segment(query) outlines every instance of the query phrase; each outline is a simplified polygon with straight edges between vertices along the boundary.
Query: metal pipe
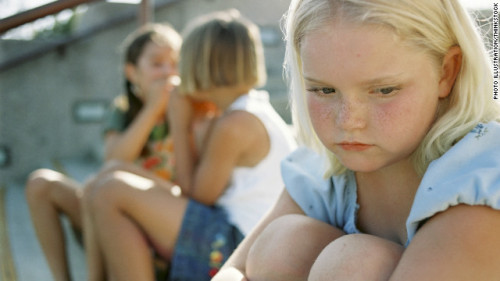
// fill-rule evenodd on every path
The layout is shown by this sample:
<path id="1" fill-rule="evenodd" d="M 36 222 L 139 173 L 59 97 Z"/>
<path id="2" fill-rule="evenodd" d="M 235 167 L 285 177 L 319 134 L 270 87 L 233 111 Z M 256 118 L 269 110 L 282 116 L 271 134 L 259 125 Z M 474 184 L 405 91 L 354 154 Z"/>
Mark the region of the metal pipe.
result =
<path id="1" fill-rule="evenodd" d="M 38 7 L 33 9 L 22 12 L 0 20 L 0 34 L 4 33 L 11 29 L 33 21 L 40 18 L 53 14 L 57 13 L 63 10 L 75 7 L 81 4 L 88 3 L 102 0 L 58 0 Z"/>
<path id="2" fill-rule="evenodd" d="M 126 23 L 137 16 L 137 12 L 132 13 L 126 12 L 125 13 L 116 15 L 112 18 L 110 18 L 104 23 L 97 25 L 69 36 L 61 40 L 57 40 L 40 47 L 17 56 L 8 58 L 4 61 L 0 61 L 0 73 L 28 61 L 36 58 L 56 49 L 63 48 L 75 42 L 82 40 L 114 26 Z M 165 0 L 155 5 L 151 5 L 152 10 L 165 8 L 165 7 L 182 0 Z M 85 2 L 96 1 L 98 0 L 88 0 Z M 85 1 L 81 0 L 79 1 L 83 2 Z"/>
<path id="3" fill-rule="evenodd" d="M 153 10 L 154 4 L 154 0 L 141 0 L 141 2 L 139 12 L 139 25 L 143 25 L 149 22 L 153 22 L 154 20 L 154 8 Z"/>

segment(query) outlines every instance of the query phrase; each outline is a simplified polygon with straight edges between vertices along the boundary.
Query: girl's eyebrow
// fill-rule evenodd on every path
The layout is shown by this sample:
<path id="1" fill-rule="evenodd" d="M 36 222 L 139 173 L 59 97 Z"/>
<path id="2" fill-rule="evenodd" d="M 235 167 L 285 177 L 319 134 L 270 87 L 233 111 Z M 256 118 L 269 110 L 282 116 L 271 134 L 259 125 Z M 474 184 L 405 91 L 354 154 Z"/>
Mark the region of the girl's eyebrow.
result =
<path id="1" fill-rule="evenodd" d="M 369 86 L 374 85 L 390 83 L 393 83 L 400 80 L 400 77 L 403 75 L 400 73 L 397 73 L 388 75 L 378 77 L 361 82 L 361 85 Z"/>
<path id="2" fill-rule="evenodd" d="M 394 74 L 387 75 L 379 77 L 378 77 L 364 81 L 361 82 L 360 85 L 367 86 L 380 84 L 391 83 L 398 81 L 403 74 L 401 73 L 396 73 Z M 327 83 L 320 80 L 315 79 L 311 77 L 304 75 L 303 78 L 306 82 L 321 84 L 329 85 L 332 83 Z"/>
<path id="3" fill-rule="evenodd" d="M 330 83 L 326 83 L 322 81 L 309 77 L 304 75 L 303 78 L 306 81 L 318 84 L 328 84 Z"/>

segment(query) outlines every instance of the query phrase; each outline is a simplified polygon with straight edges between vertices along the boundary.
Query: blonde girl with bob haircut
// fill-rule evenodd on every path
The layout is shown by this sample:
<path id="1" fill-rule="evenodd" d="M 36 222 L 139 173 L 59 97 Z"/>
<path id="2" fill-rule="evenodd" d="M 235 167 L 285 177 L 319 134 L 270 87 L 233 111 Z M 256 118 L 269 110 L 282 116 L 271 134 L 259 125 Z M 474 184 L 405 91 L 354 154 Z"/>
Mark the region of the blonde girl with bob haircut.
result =
<path id="1" fill-rule="evenodd" d="M 88 199 L 97 236 L 113 280 L 154 280 L 150 247 L 170 263 L 168 280 L 210 280 L 243 238 L 251 230 L 277 199 L 284 185 L 280 173 L 280 163 L 296 146 L 295 140 L 288 127 L 271 106 L 267 92 L 252 89 L 265 80 L 263 53 L 257 26 L 234 10 L 211 13 L 193 21 L 184 33 L 179 65 L 181 82 L 178 92 L 173 93 L 169 102 L 168 114 L 173 137 L 177 179 L 175 183 L 126 171 L 115 171 L 106 179 L 93 182 L 93 192 Z M 191 102 L 197 102 L 201 108 L 211 103 L 217 109 L 201 116 Z"/>
<path id="2" fill-rule="evenodd" d="M 286 19 L 286 69 L 290 83 L 293 122 L 298 128 L 300 140 L 304 145 L 282 162 L 282 172 L 286 188 L 272 210 L 244 240 L 213 280 L 498 280 L 500 273 L 499 263 L 500 239 L 497 234 L 500 230 L 500 106 L 493 98 L 493 75 L 490 61 L 476 26 L 470 16 L 457 0 L 292 0 Z"/>
<path id="3" fill-rule="evenodd" d="M 202 25 L 193 24 L 184 32 L 191 34 L 181 51 L 184 59 L 180 68 L 180 75 L 187 78 L 180 86 L 180 93 L 192 95 L 200 91 L 204 91 L 219 87 L 240 85 L 244 87 L 251 88 L 263 86 L 266 81 L 266 75 L 263 50 L 258 26 L 241 17 L 238 21 L 215 21 Z M 240 18 L 238 10 L 229 10 L 226 17 Z M 235 34 L 243 34 L 246 36 L 234 36 L 224 35 L 225 32 L 231 32 Z M 221 34 L 222 38 L 217 38 L 213 34 Z M 201 17 L 199 21 L 203 21 L 208 19 Z"/>

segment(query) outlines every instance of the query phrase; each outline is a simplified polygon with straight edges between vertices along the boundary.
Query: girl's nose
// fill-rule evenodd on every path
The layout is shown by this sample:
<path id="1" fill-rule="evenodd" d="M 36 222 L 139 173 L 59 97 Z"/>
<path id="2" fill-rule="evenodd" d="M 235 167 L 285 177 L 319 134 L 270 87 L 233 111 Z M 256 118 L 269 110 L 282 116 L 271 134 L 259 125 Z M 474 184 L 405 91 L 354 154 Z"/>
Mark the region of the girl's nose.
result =
<path id="1" fill-rule="evenodd" d="M 164 65 L 162 69 L 164 74 L 168 76 L 169 76 L 175 73 L 175 71 L 174 67 L 170 64 L 165 64 L 167 65 Z"/>
<path id="2" fill-rule="evenodd" d="M 343 97 L 341 102 L 337 111 L 337 123 L 342 129 L 347 130 L 352 130 L 361 129 L 366 126 L 366 115 L 367 109 L 364 105 L 362 101 L 354 97 Z"/>
<path id="3" fill-rule="evenodd" d="M 175 66 L 170 63 L 164 63 L 157 69 L 162 76 L 167 77 L 171 76 L 172 75 L 177 74 L 177 70 L 176 70 Z"/>

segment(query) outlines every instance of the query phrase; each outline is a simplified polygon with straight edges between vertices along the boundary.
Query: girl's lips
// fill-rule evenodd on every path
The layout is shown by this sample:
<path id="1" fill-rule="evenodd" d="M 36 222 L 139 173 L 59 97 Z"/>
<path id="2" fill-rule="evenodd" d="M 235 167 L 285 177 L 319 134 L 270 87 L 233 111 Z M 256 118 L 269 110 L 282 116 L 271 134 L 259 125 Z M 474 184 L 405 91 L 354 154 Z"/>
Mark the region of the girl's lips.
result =
<path id="1" fill-rule="evenodd" d="M 368 149 L 372 147 L 373 145 L 366 144 L 362 143 L 352 142 L 343 142 L 338 144 L 343 150 L 348 151 L 363 151 Z"/>

